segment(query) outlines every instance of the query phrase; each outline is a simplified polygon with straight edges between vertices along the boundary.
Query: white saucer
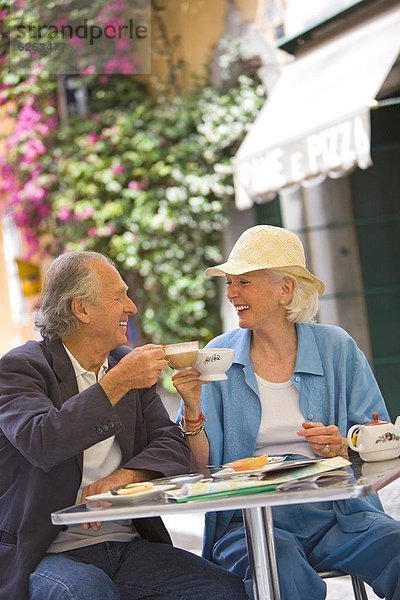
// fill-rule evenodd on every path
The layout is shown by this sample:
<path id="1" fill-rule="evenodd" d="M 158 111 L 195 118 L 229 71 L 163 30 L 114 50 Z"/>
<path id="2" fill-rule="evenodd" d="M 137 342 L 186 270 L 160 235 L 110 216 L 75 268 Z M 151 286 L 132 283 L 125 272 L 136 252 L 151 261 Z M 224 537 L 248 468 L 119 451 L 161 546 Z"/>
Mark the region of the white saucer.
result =
<path id="1" fill-rule="evenodd" d="M 89 496 L 86 499 L 90 501 L 94 501 L 109 502 L 113 504 L 120 503 L 134 503 L 141 500 L 153 497 L 165 491 L 170 490 L 176 487 L 175 485 L 171 484 L 167 484 L 165 485 L 155 485 L 152 489 L 139 492 L 132 494 L 127 494 L 115 495 L 110 492 L 111 491 L 107 492 Z"/>

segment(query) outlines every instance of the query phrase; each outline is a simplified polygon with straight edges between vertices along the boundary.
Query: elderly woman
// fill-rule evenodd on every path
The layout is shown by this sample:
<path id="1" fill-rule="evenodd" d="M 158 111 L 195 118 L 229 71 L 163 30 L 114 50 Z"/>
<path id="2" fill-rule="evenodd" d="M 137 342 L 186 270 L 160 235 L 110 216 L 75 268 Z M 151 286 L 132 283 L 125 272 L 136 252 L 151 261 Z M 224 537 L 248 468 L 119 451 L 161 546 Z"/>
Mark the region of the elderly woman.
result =
<path id="1" fill-rule="evenodd" d="M 228 372 L 228 380 L 201 385 L 198 372 L 193 369 L 176 371 L 173 381 L 183 400 L 184 427 L 192 450 L 193 464 L 198 470 L 208 464 L 221 464 L 252 455 L 292 453 L 310 456 L 347 457 L 346 432 L 351 425 L 370 420 L 375 410 L 381 418 L 389 419 L 381 393 L 365 357 L 351 337 L 340 327 L 316 324 L 313 319 L 318 309 L 318 295 L 324 292 L 324 284 L 306 269 L 303 247 L 298 237 L 286 229 L 263 225 L 246 230 L 236 243 L 226 263 L 207 269 L 207 275 L 226 276 L 227 297 L 238 314 L 239 328 L 215 338 L 208 346 L 234 348 L 235 360 Z M 384 513 L 377 495 L 361 499 L 283 506 L 273 508 L 275 541 L 282 600 L 323 600 L 326 596 L 326 585 L 316 571 L 339 569 L 358 576 L 372 586 L 377 596 L 400 600 L 400 524 Z M 242 517 L 238 510 L 206 515 L 204 555 L 217 564 L 239 575 L 245 583 L 248 596 L 253 597 Z"/>

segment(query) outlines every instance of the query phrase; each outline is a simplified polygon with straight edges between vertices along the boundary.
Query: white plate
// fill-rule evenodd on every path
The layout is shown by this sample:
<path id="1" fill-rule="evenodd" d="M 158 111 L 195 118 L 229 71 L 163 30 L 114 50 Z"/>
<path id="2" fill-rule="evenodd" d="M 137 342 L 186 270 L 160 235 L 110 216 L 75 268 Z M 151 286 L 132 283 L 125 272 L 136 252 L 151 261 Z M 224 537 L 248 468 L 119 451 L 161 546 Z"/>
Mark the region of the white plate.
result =
<path id="1" fill-rule="evenodd" d="M 268 472 L 295 468 L 327 460 L 322 458 L 315 458 L 293 459 L 285 460 L 286 457 L 282 457 L 270 457 L 268 462 L 265 466 L 243 471 L 235 471 L 229 467 L 223 469 L 215 473 L 211 474 L 212 477 L 217 478 L 229 478 L 252 475 L 256 475 L 258 476 Z M 280 459 L 278 460 L 272 460 L 274 459 Z"/>
<path id="2" fill-rule="evenodd" d="M 94 501 L 98 501 L 114 503 L 130 503 L 153 497 L 165 491 L 170 490 L 176 487 L 175 485 L 171 484 L 166 484 L 164 485 L 155 485 L 152 489 L 139 492 L 134 494 L 118 495 L 114 495 L 110 492 L 107 492 L 89 496 L 88 495 L 87 500 Z"/>

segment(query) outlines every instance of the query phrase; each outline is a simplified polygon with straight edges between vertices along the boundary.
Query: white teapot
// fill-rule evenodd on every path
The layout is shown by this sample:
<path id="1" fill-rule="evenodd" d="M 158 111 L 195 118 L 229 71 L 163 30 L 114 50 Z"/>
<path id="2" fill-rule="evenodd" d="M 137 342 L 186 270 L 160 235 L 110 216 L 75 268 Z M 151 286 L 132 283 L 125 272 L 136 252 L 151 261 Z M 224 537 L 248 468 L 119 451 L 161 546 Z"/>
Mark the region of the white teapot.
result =
<path id="1" fill-rule="evenodd" d="M 372 462 L 397 458 L 400 454 L 400 415 L 396 420 L 395 425 L 387 421 L 380 420 L 377 412 L 373 412 L 373 421 L 367 423 L 363 425 L 357 424 L 352 426 L 349 430 L 347 436 L 348 443 L 350 448 L 358 452 L 363 461 Z M 353 437 L 357 433 L 357 438 L 355 443 Z"/>

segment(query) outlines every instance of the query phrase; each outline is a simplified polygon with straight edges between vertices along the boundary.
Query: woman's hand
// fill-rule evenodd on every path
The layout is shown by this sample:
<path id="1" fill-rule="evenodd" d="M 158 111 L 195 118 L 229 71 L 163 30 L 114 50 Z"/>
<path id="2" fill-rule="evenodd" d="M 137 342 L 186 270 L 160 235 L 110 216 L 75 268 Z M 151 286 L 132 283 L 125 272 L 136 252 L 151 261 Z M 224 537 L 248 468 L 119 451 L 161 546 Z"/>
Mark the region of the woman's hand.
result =
<path id="1" fill-rule="evenodd" d="M 195 368 L 188 368 L 175 371 L 172 376 L 172 382 L 185 403 L 185 413 L 188 419 L 198 417 L 201 412 L 201 390 L 202 384 L 199 380 L 200 373 Z"/>
<path id="2" fill-rule="evenodd" d="M 304 422 L 302 424 L 303 429 L 297 432 L 297 435 L 304 437 L 310 445 L 314 452 L 319 455 L 325 457 L 333 457 L 340 456 L 344 458 L 348 458 L 348 449 L 347 440 L 341 436 L 340 432 L 337 426 L 333 425 L 325 426 L 322 423 Z"/>

